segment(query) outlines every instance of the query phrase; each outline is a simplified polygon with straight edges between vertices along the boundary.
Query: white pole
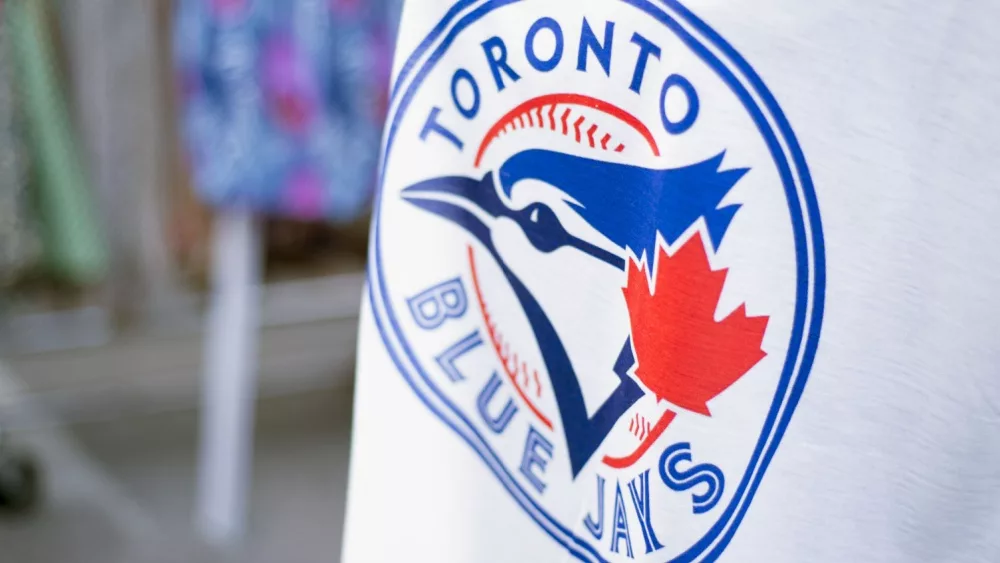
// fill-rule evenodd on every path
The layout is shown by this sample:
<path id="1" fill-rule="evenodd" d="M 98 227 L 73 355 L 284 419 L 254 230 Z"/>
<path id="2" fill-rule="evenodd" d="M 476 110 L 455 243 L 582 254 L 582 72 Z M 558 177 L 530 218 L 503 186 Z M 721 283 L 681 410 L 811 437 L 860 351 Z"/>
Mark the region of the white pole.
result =
<path id="1" fill-rule="evenodd" d="M 205 365 L 203 388 L 197 517 L 200 532 L 208 542 L 224 547 L 237 545 L 245 534 L 247 499 L 251 473 L 254 407 L 256 396 L 256 363 L 259 299 L 260 258 L 259 227 L 251 211 L 225 210 L 217 214 L 214 224 L 212 266 L 212 291 L 205 338 Z"/>

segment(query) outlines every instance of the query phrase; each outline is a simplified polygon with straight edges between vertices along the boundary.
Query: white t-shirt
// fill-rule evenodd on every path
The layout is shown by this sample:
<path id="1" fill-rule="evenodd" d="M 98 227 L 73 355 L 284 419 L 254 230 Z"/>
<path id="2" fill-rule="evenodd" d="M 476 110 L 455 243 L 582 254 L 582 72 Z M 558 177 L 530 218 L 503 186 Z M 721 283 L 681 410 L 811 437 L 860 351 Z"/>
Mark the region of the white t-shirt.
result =
<path id="1" fill-rule="evenodd" d="M 373 221 L 369 285 L 363 306 L 345 556 L 346 563 L 413 561 L 460 563 L 575 561 L 1000 562 L 1000 64 L 1000 3 L 855 0 L 833 2 L 621 0 L 420 0 L 405 7 L 385 142 L 381 193 Z"/>

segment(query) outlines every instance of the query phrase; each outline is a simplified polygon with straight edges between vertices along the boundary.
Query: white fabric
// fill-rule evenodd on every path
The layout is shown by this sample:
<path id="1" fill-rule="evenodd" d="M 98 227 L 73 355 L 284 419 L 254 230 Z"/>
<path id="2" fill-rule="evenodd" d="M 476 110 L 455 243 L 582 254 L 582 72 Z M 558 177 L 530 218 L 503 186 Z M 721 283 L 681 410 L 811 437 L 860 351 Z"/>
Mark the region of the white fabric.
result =
<path id="1" fill-rule="evenodd" d="M 844 0 L 836 2 L 696 0 L 686 6 L 722 37 L 751 65 L 783 110 L 808 163 L 822 222 L 826 274 L 824 313 L 817 355 L 791 423 L 731 540 L 718 557 L 722 562 L 1000 562 L 1000 3 L 945 1 Z M 567 561 L 576 559 L 533 521 L 474 451 L 431 412 L 392 362 L 366 294 L 362 317 L 344 562 L 434 561 L 441 562 Z M 652 60 L 642 95 L 628 98 L 624 86 L 637 56 L 631 29 L 651 29 L 650 17 L 623 3 L 529 1 L 499 9 L 462 32 L 423 86 L 463 136 L 532 96 L 553 91 L 523 58 L 525 29 L 540 16 L 553 16 L 565 29 L 565 49 L 557 72 L 566 90 L 602 94 L 637 113 L 665 145 L 671 141 L 656 117 L 660 85 L 669 66 L 689 55 L 665 48 L 659 60 Z M 702 89 L 701 125 L 688 153 L 663 157 L 695 160 L 733 146 L 725 157 L 732 166 L 750 166 L 740 210 L 716 259 L 732 271 L 719 313 L 745 301 L 752 315 L 756 303 L 772 316 L 763 346 L 768 355 L 743 381 L 763 381 L 778 371 L 785 351 L 771 339 L 792 303 L 793 260 L 787 233 L 787 211 L 753 201 L 767 189 L 768 177 L 753 176 L 767 167 L 752 148 L 738 148 L 759 140 L 738 118 L 715 113 L 725 97 Z M 391 295 L 402 277 L 414 280 L 390 297 L 399 316 L 407 315 L 405 298 L 456 273 L 466 276 L 465 240 L 472 237 L 423 211 L 405 205 L 399 190 L 421 179 L 471 170 L 477 137 L 461 153 L 433 134 L 422 142 L 417 134 L 429 107 L 418 92 L 386 166 L 381 223 L 387 284 Z M 684 510 L 676 513 L 659 500 L 651 516 L 656 534 L 665 547 L 647 554 L 635 519 L 629 522 L 635 561 L 669 561 L 701 534 L 702 522 L 690 514 L 689 494 L 668 492 L 657 473 L 656 455 L 675 440 L 690 439 L 696 463 L 700 452 L 744 448 L 736 430 L 691 424 L 690 434 L 656 444 L 650 461 L 650 485 Z M 603 77 L 594 57 L 589 72 L 574 79 L 582 12 L 600 39 L 605 21 L 616 21 L 612 75 L 622 79 L 594 86 Z M 444 0 L 409 2 L 404 13 L 395 73 L 453 3 Z M 464 130 L 447 90 L 454 69 L 466 65 L 475 77 L 482 94 L 481 122 Z M 498 93 L 479 45 L 494 34 L 506 38 L 511 62 L 522 79 Z M 568 490 L 580 503 L 580 517 L 566 523 L 613 562 L 631 559 L 608 550 L 608 520 L 599 542 L 580 525 L 595 506 L 593 478 Z M 741 382 L 711 402 L 714 422 L 766 395 Z M 409 327 L 416 353 L 432 357 L 467 332 L 463 327 L 445 337 Z M 565 447 L 555 431 L 548 491 L 558 495 L 565 480 Z M 491 370 L 500 370 L 488 341 L 477 352 L 482 371 L 463 363 L 477 392 Z M 485 291 L 507 292 L 487 253 L 477 249 Z M 515 300 L 502 301 L 508 325 L 530 341 L 530 328 L 518 317 Z M 405 237 L 421 238 L 428 254 L 414 259 L 394 249 Z M 629 519 L 635 511 L 625 485 L 636 473 L 606 472 L 611 487 L 620 479 Z M 755 239 L 778 255 L 762 275 L 751 264 L 767 262 L 768 251 L 755 251 Z M 510 137 L 508 141 L 524 149 L 539 147 L 541 136 Z M 668 432 L 683 432 L 686 422 L 709 420 L 683 413 Z M 648 31 L 650 39 L 675 46 L 672 33 Z M 542 307 L 559 310 L 559 293 L 545 296 Z M 742 476 L 727 469 L 727 496 Z M 773 285 L 752 281 L 773 269 Z M 478 314 L 468 286 L 470 314 Z"/>

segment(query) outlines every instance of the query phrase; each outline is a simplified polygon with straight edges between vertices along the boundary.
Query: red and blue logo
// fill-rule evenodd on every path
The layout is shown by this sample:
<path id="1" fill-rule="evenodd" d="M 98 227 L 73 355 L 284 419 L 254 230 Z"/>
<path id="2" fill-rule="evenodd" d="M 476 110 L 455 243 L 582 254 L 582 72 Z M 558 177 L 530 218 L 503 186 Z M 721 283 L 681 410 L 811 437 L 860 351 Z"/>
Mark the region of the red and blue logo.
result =
<path id="1" fill-rule="evenodd" d="M 743 519 L 797 405 L 817 347 L 823 310 L 824 258 L 819 212 L 804 156 L 777 102 L 748 63 L 700 19 L 674 0 L 594 0 L 562 5 L 530 0 L 458 1 L 403 65 L 392 95 L 380 198 L 373 227 L 370 291 L 374 317 L 391 356 L 420 399 L 478 454 L 523 511 L 568 552 L 584 561 L 707 561 L 719 558 Z"/>

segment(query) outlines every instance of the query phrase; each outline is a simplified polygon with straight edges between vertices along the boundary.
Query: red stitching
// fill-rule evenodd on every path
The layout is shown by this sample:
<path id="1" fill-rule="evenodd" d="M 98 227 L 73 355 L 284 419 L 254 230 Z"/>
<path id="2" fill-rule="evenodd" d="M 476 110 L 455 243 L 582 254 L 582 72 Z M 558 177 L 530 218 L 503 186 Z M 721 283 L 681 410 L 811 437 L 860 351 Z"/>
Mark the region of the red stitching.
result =
<path id="1" fill-rule="evenodd" d="M 575 138 L 577 143 L 581 143 L 581 133 L 580 126 L 585 122 L 585 117 L 581 116 L 574 124 L 575 132 Z"/>
<path id="2" fill-rule="evenodd" d="M 610 467 L 621 469 L 627 468 L 636 463 L 651 447 L 665 431 L 676 417 L 676 413 L 668 409 L 660 418 L 655 425 L 648 429 L 645 437 L 634 451 L 624 457 L 604 456 L 602 462 Z"/>
<path id="3" fill-rule="evenodd" d="M 572 105 L 583 106 L 612 117 L 628 125 L 645 139 L 655 157 L 660 155 L 659 149 L 649 129 L 634 116 L 618 107 L 598 99 L 578 94 L 550 94 L 534 98 L 517 106 L 495 123 L 484 137 L 479 147 L 474 164 L 478 168 L 488 147 L 511 124 L 516 122 L 513 128 L 525 127 L 524 117 L 527 116 L 530 127 L 546 128 L 543 108 L 550 107 L 548 113 L 550 122 L 549 127 L 553 131 L 557 130 L 555 114 L 558 105 Z M 561 117 L 563 135 L 569 136 L 569 118 L 572 114 L 572 108 L 566 108 Z M 577 143 L 582 143 L 582 132 L 578 129 L 585 121 L 585 117 L 580 116 L 575 123 L 575 138 Z M 592 124 L 592 132 L 588 132 L 588 141 L 591 147 L 596 148 L 596 140 L 592 137 L 599 132 L 598 124 Z M 614 152 L 622 152 L 625 148 L 624 144 L 619 143 Z M 604 133 L 609 144 L 612 140 L 608 133 Z M 602 149 L 607 151 L 607 144 L 602 140 Z M 534 117 L 539 117 L 536 125 Z"/>
<path id="4" fill-rule="evenodd" d="M 500 360 L 506 374 L 513 384 L 518 394 L 535 416 L 549 429 L 554 428 L 551 422 L 529 398 L 522 387 L 527 388 L 527 382 L 523 386 L 518 380 L 518 375 L 523 375 L 525 381 L 528 382 L 528 369 L 526 363 L 522 362 L 519 370 L 518 359 L 516 353 L 512 357 L 510 353 L 510 344 L 506 342 L 489 313 L 479 283 L 472 246 L 468 246 L 468 254 L 473 284 L 481 311 L 491 343 Z M 537 396 L 541 397 L 541 384 L 536 370 L 534 376 L 537 386 Z M 511 365 L 511 359 L 513 359 L 513 369 Z"/>
<path id="5" fill-rule="evenodd" d="M 629 427 L 629 431 L 637 437 L 641 441 L 652 432 L 652 425 L 647 418 L 638 413 L 636 413 L 630 421 Z"/>
<path id="6" fill-rule="evenodd" d="M 607 150 L 607 145 L 611 138 L 611 134 L 605 134 L 601 141 L 601 148 L 605 150 Z"/>

